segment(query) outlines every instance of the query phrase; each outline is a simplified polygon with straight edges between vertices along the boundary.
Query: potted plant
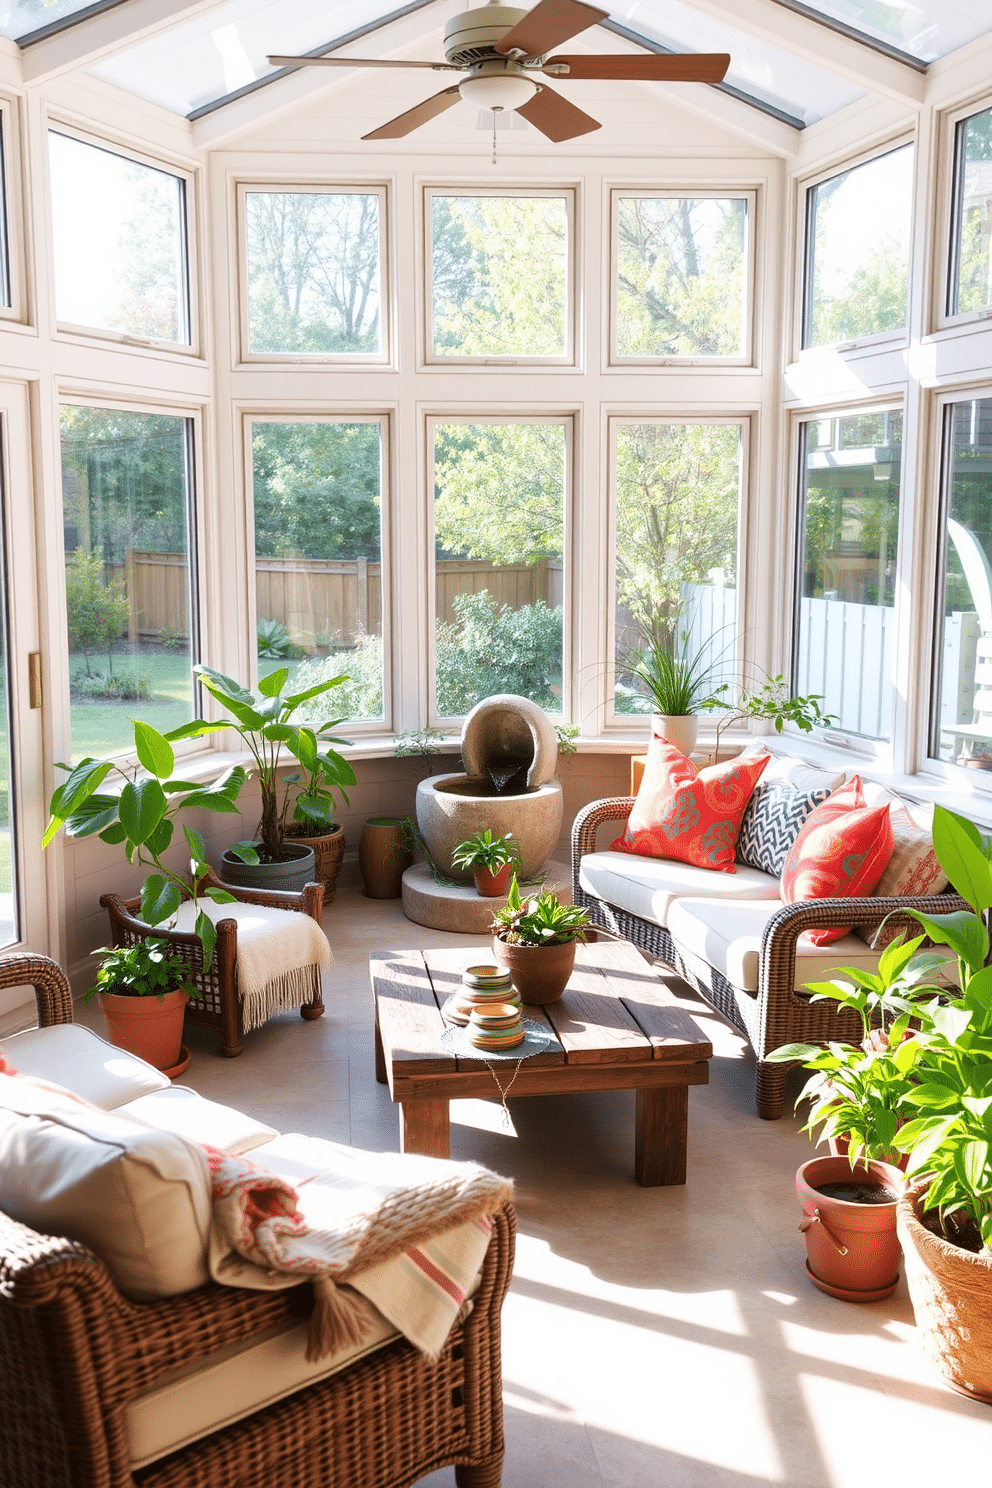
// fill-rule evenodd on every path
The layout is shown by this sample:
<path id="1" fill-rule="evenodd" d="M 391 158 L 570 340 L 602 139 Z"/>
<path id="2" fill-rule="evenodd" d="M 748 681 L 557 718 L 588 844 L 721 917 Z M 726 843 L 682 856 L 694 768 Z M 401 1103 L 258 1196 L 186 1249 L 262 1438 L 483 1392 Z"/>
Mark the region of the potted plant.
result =
<path id="1" fill-rule="evenodd" d="M 210 873 L 202 834 L 184 825 L 183 830 L 188 856 L 186 867 L 169 867 L 163 859 L 172 843 L 178 814 L 193 809 L 237 815 L 237 798 L 248 776 L 240 765 L 225 770 L 212 784 L 176 777 L 173 744 L 181 739 L 203 736 L 218 726 L 196 719 L 164 735 L 145 722 L 134 720 L 135 762 L 86 758 L 74 767 L 59 765 L 68 775 L 50 798 L 50 819 L 41 845 L 48 846 L 61 829 L 73 839 L 97 834 L 104 843 L 122 847 L 129 863 L 152 869 L 141 887 L 140 919 L 152 926 L 169 922 L 185 896 L 196 906 L 195 931 L 203 947 L 205 969 L 210 965 L 216 938 L 213 922 L 199 907 L 200 882 Z M 234 896 L 214 885 L 202 890 L 215 903 L 232 903 Z M 110 776 L 123 782 L 113 793 L 100 789 Z"/>
<path id="2" fill-rule="evenodd" d="M 720 709 L 725 713 L 717 722 L 713 761 L 719 761 L 721 735 L 735 723 L 747 720 L 767 720 L 774 724 L 776 732 L 781 733 L 786 722 L 792 723 L 805 732 L 810 732 L 814 726 L 824 727 L 835 721 L 835 716 L 821 711 L 822 695 L 793 695 L 789 684 L 782 674 L 767 678 L 753 690 L 741 685 L 733 702 L 727 700 L 721 695 L 729 691 L 725 683 L 717 688 L 712 696 L 701 701 L 698 706 L 709 711 Z"/>
<path id="3" fill-rule="evenodd" d="M 496 960 L 509 970 L 514 986 L 525 1003 L 544 1005 L 558 1000 L 565 990 L 574 965 L 576 942 L 588 939 L 589 916 L 581 907 L 563 905 L 554 893 L 545 893 L 522 901 L 515 873 L 511 879 L 506 906 L 495 914 L 492 924 L 494 933 L 493 948 Z"/>
<path id="4" fill-rule="evenodd" d="M 84 994 L 87 1002 L 97 997 L 105 1016 L 110 1042 L 149 1062 L 173 1079 L 187 1067 L 190 1057 L 181 1042 L 185 1006 L 189 997 L 202 995 L 201 989 L 187 980 L 189 969 L 183 958 L 170 954 L 167 942 L 146 937 L 130 944 L 99 948 L 103 957 L 96 974 L 96 983 Z"/>
<path id="5" fill-rule="evenodd" d="M 698 728 L 697 709 L 716 705 L 718 693 L 726 690 L 725 684 L 710 694 L 710 675 L 717 659 L 712 654 L 715 636 L 709 637 L 697 650 L 692 651 L 689 631 L 684 631 L 677 638 L 655 635 L 648 638 L 642 649 L 625 651 L 620 658 L 620 668 L 643 685 L 653 705 L 652 727 L 655 735 L 662 737 L 688 757 L 695 745 Z"/>
<path id="6" fill-rule="evenodd" d="M 330 733 L 342 720 L 330 718 L 311 727 L 290 722 L 297 707 L 348 680 L 343 675 L 328 679 L 297 693 L 283 693 L 289 678 L 289 668 L 280 668 L 260 681 L 257 695 L 226 675 L 199 665 L 194 669 L 211 695 L 233 716 L 220 726 L 236 729 L 253 758 L 262 804 L 256 840 L 237 842 L 222 855 L 221 876 L 230 883 L 274 889 L 300 890 L 315 874 L 315 855 L 310 845 L 292 839 L 305 835 L 329 835 L 328 829 L 337 830 L 333 817 L 336 791 L 347 802 L 346 787 L 356 784 L 354 770 L 331 745 L 350 743 Z M 284 749 L 303 769 L 284 780 L 280 795 L 280 772 Z"/>
<path id="7" fill-rule="evenodd" d="M 410 842 L 410 830 L 413 825 L 408 818 L 390 817 L 374 817 L 365 820 L 359 844 L 359 865 L 366 897 L 377 899 L 395 899 L 401 896 L 403 873 L 415 862 L 415 851 Z"/>
<path id="8" fill-rule="evenodd" d="M 522 866 L 521 852 L 511 832 L 494 839 L 491 829 L 487 828 L 456 846 L 452 853 L 453 866 L 471 870 L 477 893 L 484 897 L 500 897 L 506 893 L 510 876 Z"/>

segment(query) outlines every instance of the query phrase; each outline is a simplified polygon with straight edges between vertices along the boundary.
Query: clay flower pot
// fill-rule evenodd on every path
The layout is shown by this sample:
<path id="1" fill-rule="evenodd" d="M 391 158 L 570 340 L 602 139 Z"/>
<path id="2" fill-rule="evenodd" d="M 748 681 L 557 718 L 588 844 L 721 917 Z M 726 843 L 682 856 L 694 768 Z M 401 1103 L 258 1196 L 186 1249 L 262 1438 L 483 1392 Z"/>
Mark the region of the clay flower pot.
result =
<path id="1" fill-rule="evenodd" d="M 375 899 L 393 899 L 401 896 L 403 872 L 414 863 L 414 857 L 404 846 L 406 835 L 404 820 L 399 818 L 372 818 L 365 822 L 359 844 L 359 864 L 366 896 Z"/>
<path id="2" fill-rule="evenodd" d="M 561 999 L 573 971 L 575 956 L 575 940 L 562 944 L 539 946 L 509 944 L 494 934 L 493 949 L 495 960 L 509 970 L 514 988 L 518 991 L 523 1002 L 536 1005 L 546 1005 Z"/>
<path id="3" fill-rule="evenodd" d="M 507 894 L 510 880 L 514 870 L 514 864 L 508 862 L 495 871 L 483 866 L 473 868 L 472 873 L 477 893 L 483 897 L 500 897 Z"/>
<path id="4" fill-rule="evenodd" d="M 174 1071 L 181 1061 L 181 1040 L 185 1007 L 189 997 L 181 990 L 164 993 L 161 1003 L 157 996 L 125 996 L 104 992 L 98 993 L 98 1000 L 106 1018 L 109 1042 L 141 1058 L 164 1072 Z"/>
<path id="5" fill-rule="evenodd" d="M 805 1233 L 807 1248 L 807 1270 L 815 1286 L 830 1295 L 849 1301 L 874 1301 L 889 1296 L 898 1282 L 900 1251 L 896 1230 L 897 1198 L 888 1203 L 864 1204 L 830 1196 L 816 1191 L 819 1185 L 834 1183 L 859 1183 L 884 1186 L 899 1196 L 905 1183 L 901 1172 L 885 1163 L 870 1161 L 852 1168 L 847 1157 L 824 1156 L 809 1160 L 796 1173 L 796 1191 L 805 1217 L 798 1227 Z"/>
<path id="6" fill-rule="evenodd" d="M 337 825 L 331 832 L 317 836 L 305 837 L 287 836 L 284 841 L 289 845 L 312 849 L 315 858 L 314 875 L 316 880 L 324 885 L 324 903 L 325 907 L 334 901 L 346 842 L 343 828 Z"/>

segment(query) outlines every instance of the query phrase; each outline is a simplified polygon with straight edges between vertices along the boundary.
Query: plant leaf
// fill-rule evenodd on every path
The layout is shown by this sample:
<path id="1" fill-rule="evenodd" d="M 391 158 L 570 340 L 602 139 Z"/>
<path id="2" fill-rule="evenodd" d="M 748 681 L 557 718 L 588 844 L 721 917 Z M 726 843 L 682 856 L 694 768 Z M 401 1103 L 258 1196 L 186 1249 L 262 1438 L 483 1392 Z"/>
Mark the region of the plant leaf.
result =
<path id="1" fill-rule="evenodd" d="M 119 816 L 131 843 L 140 845 L 145 843 L 158 825 L 166 810 L 167 800 L 160 784 L 156 779 L 146 779 L 135 783 L 128 781 L 122 789 L 119 808 Z"/>
<path id="2" fill-rule="evenodd" d="M 81 837 L 100 832 L 118 820 L 119 796 L 107 796 L 94 792 L 72 814 L 65 823 L 66 835 L 72 838 Z"/>
<path id="3" fill-rule="evenodd" d="M 280 693 L 289 676 L 289 669 L 284 667 L 277 669 L 265 677 L 259 679 L 258 688 L 259 693 L 268 698 L 274 698 Z"/>
<path id="4" fill-rule="evenodd" d="M 146 924 L 157 925 L 175 913 L 181 902 L 181 894 L 177 885 L 162 874 L 150 875 L 141 889 L 141 916 Z"/>
<path id="5" fill-rule="evenodd" d="M 203 861 L 206 857 L 206 849 L 204 839 L 200 833 L 188 827 L 184 826 L 183 830 L 185 839 L 192 858 L 199 862 Z"/>
<path id="6" fill-rule="evenodd" d="M 930 916 L 914 910 L 907 910 L 920 924 L 930 938 L 938 943 L 948 945 L 975 972 L 984 965 L 989 949 L 988 936 L 980 919 L 965 910 Z"/>
<path id="7" fill-rule="evenodd" d="M 933 831 L 934 850 L 941 865 L 954 887 L 978 913 L 992 906 L 992 867 L 977 840 L 977 830 L 962 818 L 937 805 L 934 810 Z"/>
<path id="8" fill-rule="evenodd" d="M 195 933 L 200 939 L 203 950 L 203 967 L 204 971 L 208 970 L 213 958 L 214 947 L 216 942 L 216 929 L 212 920 L 201 910 L 196 916 L 195 925 Z"/>
<path id="9" fill-rule="evenodd" d="M 136 753 L 143 768 L 150 774 L 161 780 L 170 776 L 174 767 L 174 752 L 170 744 L 161 733 L 148 724 L 140 720 L 134 720 L 134 733 Z"/>

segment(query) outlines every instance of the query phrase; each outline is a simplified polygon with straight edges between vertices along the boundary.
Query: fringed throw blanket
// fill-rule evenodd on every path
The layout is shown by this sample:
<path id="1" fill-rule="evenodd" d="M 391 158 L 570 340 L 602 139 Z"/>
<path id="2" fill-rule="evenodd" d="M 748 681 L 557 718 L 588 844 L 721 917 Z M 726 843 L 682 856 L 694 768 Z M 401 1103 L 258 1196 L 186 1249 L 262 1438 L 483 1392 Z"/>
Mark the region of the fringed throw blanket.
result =
<path id="1" fill-rule="evenodd" d="M 334 1152 L 334 1162 L 296 1187 L 248 1159 L 208 1149 L 214 1199 L 209 1261 L 211 1276 L 225 1284 L 266 1289 L 313 1281 L 316 1300 L 308 1341 L 308 1359 L 318 1359 L 347 1343 L 360 1343 L 368 1314 L 356 1292 L 366 1295 L 421 1351 L 435 1357 L 465 1301 L 467 1286 L 480 1267 L 492 1232 L 490 1217 L 512 1193 L 510 1182 L 477 1165 L 407 1155 L 370 1153 L 328 1143 L 321 1146 Z M 382 1278 L 383 1265 L 402 1257 L 403 1265 Z"/>
<path id="2" fill-rule="evenodd" d="M 325 934 L 311 916 L 293 911 L 241 903 L 219 904 L 204 900 L 199 905 L 215 924 L 224 919 L 237 920 L 237 958 L 236 971 L 245 1033 L 260 1026 L 276 1012 L 293 1010 L 309 999 L 321 972 L 329 967 L 333 957 Z M 192 903 L 187 900 L 176 913 L 176 929 L 184 933 L 193 932 L 195 913 Z"/>

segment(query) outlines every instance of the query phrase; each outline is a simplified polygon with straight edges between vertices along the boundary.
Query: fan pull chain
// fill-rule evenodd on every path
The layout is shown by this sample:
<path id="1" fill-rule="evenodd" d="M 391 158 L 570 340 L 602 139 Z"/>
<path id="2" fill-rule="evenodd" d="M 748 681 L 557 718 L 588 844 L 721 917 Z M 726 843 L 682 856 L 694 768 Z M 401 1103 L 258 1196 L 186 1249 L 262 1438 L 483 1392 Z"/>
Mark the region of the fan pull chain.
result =
<path id="1" fill-rule="evenodd" d="M 492 163 L 494 167 L 497 163 L 497 110 L 493 109 L 493 144 Z"/>

